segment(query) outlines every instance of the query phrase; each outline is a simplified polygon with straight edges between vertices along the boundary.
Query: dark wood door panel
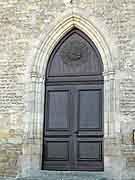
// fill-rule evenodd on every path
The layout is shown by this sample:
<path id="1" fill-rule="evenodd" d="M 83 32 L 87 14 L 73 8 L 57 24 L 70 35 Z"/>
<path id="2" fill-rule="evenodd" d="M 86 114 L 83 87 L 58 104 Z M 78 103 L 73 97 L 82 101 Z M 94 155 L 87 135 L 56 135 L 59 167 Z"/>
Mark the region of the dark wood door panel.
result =
<path id="1" fill-rule="evenodd" d="M 74 119 L 75 123 L 75 130 L 79 136 L 99 136 L 103 136 L 103 85 L 77 85 L 76 87 L 75 85 L 74 97 L 75 115 Z"/>
<path id="2" fill-rule="evenodd" d="M 78 141 L 78 154 L 77 158 L 78 156 L 78 161 L 91 161 L 95 160 L 95 161 L 99 160 L 98 161 L 102 159 L 102 157 L 101 159 L 102 155 L 101 146 L 102 142 L 96 142 L 86 141 L 88 142 L 84 141 L 80 141 L 79 143 Z"/>
<path id="3" fill-rule="evenodd" d="M 104 134 L 103 129 L 103 85 L 101 84 L 99 85 L 77 85 L 75 86 L 74 103 L 76 111 L 75 112 L 76 114 L 74 119 L 75 123 L 74 145 L 74 149 L 76 149 L 76 151 L 74 151 L 75 169 L 86 170 L 103 170 L 103 138 Z"/>
<path id="4" fill-rule="evenodd" d="M 76 138 L 77 144 L 76 142 L 77 150 L 77 161 L 100 161 L 104 158 L 102 157 L 103 151 L 103 138 L 97 138 L 99 137 L 93 138 L 88 138 L 82 137 L 80 138 Z"/>
<path id="5" fill-rule="evenodd" d="M 101 104 L 100 100 L 101 94 L 99 90 L 94 90 L 88 89 L 90 90 L 86 90 L 82 89 L 84 90 L 79 90 L 79 118 L 79 129 L 97 129 L 101 128 L 101 112 L 100 107 L 101 109 L 100 102 Z"/>
<path id="6" fill-rule="evenodd" d="M 66 141 L 62 141 L 58 140 L 60 141 L 56 140 L 58 141 L 45 141 L 46 150 L 45 159 L 47 161 L 69 161 L 69 142 L 65 140 Z"/>
<path id="7" fill-rule="evenodd" d="M 46 119 L 46 127 L 48 130 L 55 129 L 68 129 L 69 127 L 69 110 L 70 104 L 69 99 L 70 101 L 69 95 L 69 91 L 67 90 L 48 90 L 47 93 L 47 110 L 46 114 L 47 118 Z"/>
<path id="8" fill-rule="evenodd" d="M 72 118 L 71 114 L 72 110 L 71 108 L 72 106 L 72 96 L 71 92 L 72 90 L 71 86 L 47 86 L 46 90 L 45 109 L 46 107 L 45 116 L 45 123 L 44 136 L 47 137 L 64 136 L 66 137 L 71 136 Z"/>
<path id="9" fill-rule="evenodd" d="M 44 134 L 44 149 L 45 153 L 43 165 L 45 169 L 57 170 L 92 170 L 96 169 L 100 170 L 103 169 L 103 128 L 102 123 L 103 117 L 102 113 L 103 85 L 68 85 L 62 86 L 48 86 L 46 90 L 46 100 L 47 104 L 45 133 Z M 51 126 L 48 126 L 47 122 L 51 122 Z"/>
<path id="10" fill-rule="evenodd" d="M 48 104 L 48 116 L 47 120 L 48 118 L 47 125 L 48 129 L 67 129 L 69 127 L 68 122 L 68 105 L 69 107 L 68 102 L 68 91 L 49 91 L 48 94 L 49 97 L 47 98 L 49 99 Z"/>
<path id="11" fill-rule="evenodd" d="M 43 164 L 44 169 L 49 169 L 54 170 L 58 169 L 65 170 L 71 166 L 72 156 L 71 157 L 72 147 L 72 139 L 69 137 L 51 137 L 45 137 L 44 140 L 44 151 L 45 151 L 43 159 L 44 159 Z"/>
<path id="12" fill-rule="evenodd" d="M 45 153 L 43 155 L 43 168 L 46 169 L 52 169 L 52 171 L 54 167 L 58 169 L 62 169 L 65 170 L 65 169 L 70 167 L 71 166 L 72 156 L 72 127 L 72 122 L 73 120 L 71 115 L 72 109 L 72 90 L 71 86 L 47 86 L 46 91 L 46 107 L 45 118 L 44 139 L 44 146 L 43 148 Z"/>

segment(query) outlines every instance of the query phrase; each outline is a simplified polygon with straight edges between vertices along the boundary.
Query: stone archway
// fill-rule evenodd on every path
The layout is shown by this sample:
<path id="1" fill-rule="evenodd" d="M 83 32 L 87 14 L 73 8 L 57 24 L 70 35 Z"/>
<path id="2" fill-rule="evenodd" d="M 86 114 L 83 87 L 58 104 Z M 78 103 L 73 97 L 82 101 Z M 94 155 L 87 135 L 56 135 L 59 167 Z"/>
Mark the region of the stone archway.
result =
<path id="1" fill-rule="evenodd" d="M 44 97 L 43 99 L 44 93 L 45 73 L 48 60 L 51 53 L 56 45 L 62 37 L 74 27 L 82 30 L 94 43 L 99 51 L 100 52 L 104 67 L 104 126 L 104 130 L 105 140 L 115 136 L 116 129 L 115 128 L 115 103 L 116 105 L 115 98 L 115 90 L 114 88 L 116 84 L 115 79 L 115 72 L 113 67 L 112 58 L 109 47 L 104 38 L 97 28 L 93 24 L 92 22 L 80 16 L 76 15 L 71 15 L 73 16 L 69 16 L 59 23 L 47 34 L 43 33 L 40 40 L 40 43 L 36 50 L 36 54 L 32 64 L 31 69 L 29 72 L 29 79 L 26 86 L 26 92 L 27 96 L 26 101 L 26 108 L 31 109 L 26 112 L 25 125 L 25 133 L 26 131 L 25 138 L 24 151 L 23 158 L 24 160 L 22 164 L 22 172 L 26 172 L 28 170 L 32 168 L 37 169 L 41 169 L 42 148 L 42 144 L 43 140 L 42 139 L 44 109 Z M 105 161 L 105 170 L 108 165 Z M 105 157 L 106 155 L 106 146 L 105 148 Z"/>

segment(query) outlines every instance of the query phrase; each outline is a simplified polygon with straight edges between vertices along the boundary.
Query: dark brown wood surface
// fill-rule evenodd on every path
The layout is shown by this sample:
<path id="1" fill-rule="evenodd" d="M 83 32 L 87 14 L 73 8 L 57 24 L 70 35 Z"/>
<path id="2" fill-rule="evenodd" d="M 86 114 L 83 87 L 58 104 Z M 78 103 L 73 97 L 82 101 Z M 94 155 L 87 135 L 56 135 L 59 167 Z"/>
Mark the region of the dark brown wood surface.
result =
<path id="1" fill-rule="evenodd" d="M 103 135 L 104 137 L 103 124 L 103 75 L 102 77 L 103 67 L 100 55 L 92 41 L 85 35 L 81 31 L 74 29 L 65 36 L 59 43 L 51 55 L 47 70 L 47 77 L 45 87 L 45 106 L 44 121 L 43 148 L 42 169 L 55 170 L 76 170 L 99 171 L 104 170 Z M 71 55 L 67 54 L 71 52 Z"/>

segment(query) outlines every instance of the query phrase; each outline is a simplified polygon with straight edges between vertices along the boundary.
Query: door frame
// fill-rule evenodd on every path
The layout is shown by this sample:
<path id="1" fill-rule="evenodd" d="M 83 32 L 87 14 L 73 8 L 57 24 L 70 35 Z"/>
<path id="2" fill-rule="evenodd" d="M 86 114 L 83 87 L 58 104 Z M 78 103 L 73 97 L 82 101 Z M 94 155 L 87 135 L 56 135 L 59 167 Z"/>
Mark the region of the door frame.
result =
<path id="1" fill-rule="evenodd" d="M 110 169 L 110 166 L 107 162 L 110 157 L 112 160 L 112 156 L 108 154 L 108 144 L 115 141 L 117 146 L 119 146 L 119 138 L 118 134 L 120 133 L 120 119 L 115 117 L 115 113 L 119 118 L 119 77 L 118 79 L 119 73 L 114 68 L 113 59 L 119 59 L 116 49 L 109 42 L 108 46 L 106 33 L 98 31 L 98 20 L 94 22 L 90 20 L 85 16 L 85 12 L 81 14 L 71 14 L 67 12 L 59 19 L 58 19 L 56 24 L 47 31 L 49 32 L 43 32 L 39 40 L 40 43 L 35 47 L 35 41 L 33 45 L 34 51 L 33 48 L 31 54 L 35 53 L 31 63 L 32 64 L 28 63 L 26 76 L 27 76 L 27 80 L 25 88 L 26 96 L 25 101 L 25 105 L 27 110 L 25 114 L 24 123 L 24 139 L 23 152 L 21 164 L 21 168 L 22 174 L 26 174 L 30 169 L 40 169 L 42 160 L 42 138 L 44 107 L 44 101 L 42 97 L 44 96 L 44 86 L 46 78 L 44 73 L 46 70 L 46 66 L 50 55 L 57 43 L 67 32 L 71 30 L 74 26 L 83 31 L 94 43 L 99 51 L 101 55 L 104 67 L 104 74 L 103 72 L 104 80 L 104 126 L 105 144 L 104 148 L 105 152 L 105 170 Z"/>

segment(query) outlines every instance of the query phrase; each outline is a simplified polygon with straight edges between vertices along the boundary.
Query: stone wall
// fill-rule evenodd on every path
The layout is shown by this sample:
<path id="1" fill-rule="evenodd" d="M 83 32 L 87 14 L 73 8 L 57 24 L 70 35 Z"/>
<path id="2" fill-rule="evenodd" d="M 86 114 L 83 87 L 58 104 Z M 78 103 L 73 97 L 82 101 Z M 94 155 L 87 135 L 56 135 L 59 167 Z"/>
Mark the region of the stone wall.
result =
<path id="1" fill-rule="evenodd" d="M 115 167 L 115 170 L 119 172 L 121 177 L 126 178 L 134 177 L 133 172 L 135 168 L 135 148 L 132 144 L 132 131 L 135 126 L 134 120 L 135 114 L 135 83 L 134 79 L 135 73 L 135 66 L 134 62 L 135 52 L 135 0 L 73 0 L 71 5 L 69 4 L 65 4 L 63 0 L 0 0 L 0 176 L 15 176 L 21 172 L 22 164 L 19 162 L 23 160 L 24 149 L 27 129 L 36 125 L 37 124 L 31 125 L 29 120 L 31 109 L 31 107 L 25 106 L 25 101 L 32 102 L 32 97 L 28 97 L 26 91 L 27 75 L 32 76 L 31 71 L 32 66 L 37 49 L 40 43 L 42 33 L 47 35 L 66 14 L 74 14 L 81 15 L 85 14 L 86 18 L 96 24 L 96 27 L 103 36 L 110 50 L 112 57 L 113 70 L 115 74 L 117 89 L 115 98 L 116 98 L 113 111 L 115 115 L 114 133 L 110 135 L 108 130 L 108 137 L 112 140 L 106 143 L 110 148 L 106 150 L 106 162 L 108 167 Z M 32 83 L 28 88 L 33 92 Z M 118 152 L 115 148 L 117 144 Z M 121 163 L 119 171 L 119 162 Z M 111 88 L 115 89 L 115 86 Z"/>

